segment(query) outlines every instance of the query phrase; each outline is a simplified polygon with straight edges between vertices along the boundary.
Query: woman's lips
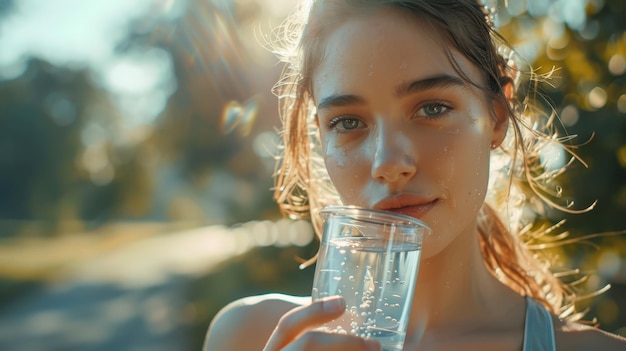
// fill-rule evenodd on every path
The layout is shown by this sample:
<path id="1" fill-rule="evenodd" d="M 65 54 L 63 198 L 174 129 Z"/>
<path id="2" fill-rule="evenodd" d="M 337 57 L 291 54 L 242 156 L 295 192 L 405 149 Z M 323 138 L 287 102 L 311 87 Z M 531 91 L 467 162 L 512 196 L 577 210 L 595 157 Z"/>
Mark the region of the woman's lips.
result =
<path id="1" fill-rule="evenodd" d="M 418 196 L 403 194 L 399 194 L 388 197 L 376 203 L 373 207 L 375 209 L 388 211 L 409 216 L 416 218 L 421 218 L 432 208 L 438 203 L 438 199 L 426 198 Z"/>
<path id="2" fill-rule="evenodd" d="M 404 207 L 387 209 L 387 211 L 396 213 L 401 214 L 420 219 L 438 202 L 438 200 L 434 200 L 425 204 L 405 206 Z"/>

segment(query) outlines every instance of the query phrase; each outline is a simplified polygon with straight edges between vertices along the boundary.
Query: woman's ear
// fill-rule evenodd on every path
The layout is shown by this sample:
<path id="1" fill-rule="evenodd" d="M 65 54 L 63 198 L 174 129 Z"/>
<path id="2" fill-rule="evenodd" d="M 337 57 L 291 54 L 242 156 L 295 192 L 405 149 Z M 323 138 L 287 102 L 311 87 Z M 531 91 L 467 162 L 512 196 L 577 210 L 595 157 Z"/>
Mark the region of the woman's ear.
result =
<path id="1" fill-rule="evenodd" d="M 502 86 L 505 101 L 494 101 L 494 109 L 496 120 L 494 126 L 494 132 L 492 137 L 491 144 L 492 150 L 499 146 L 503 142 L 507 132 L 509 122 L 510 114 L 510 110 L 509 106 L 510 102 L 513 92 L 513 82 L 507 82 Z"/>

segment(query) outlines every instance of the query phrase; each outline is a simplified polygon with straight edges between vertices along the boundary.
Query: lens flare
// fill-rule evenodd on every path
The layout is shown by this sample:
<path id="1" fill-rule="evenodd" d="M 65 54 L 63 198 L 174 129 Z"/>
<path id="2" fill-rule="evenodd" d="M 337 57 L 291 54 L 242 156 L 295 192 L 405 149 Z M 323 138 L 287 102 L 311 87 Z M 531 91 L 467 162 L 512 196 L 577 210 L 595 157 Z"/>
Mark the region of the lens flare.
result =
<path id="1" fill-rule="evenodd" d="M 249 86 L 250 73 L 246 70 L 251 66 L 249 55 L 246 55 L 242 37 L 242 20 L 235 9 L 235 4 L 229 1 L 202 1 L 190 3 L 185 16 L 178 21 L 169 36 L 168 41 L 180 52 L 185 64 L 184 69 L 206 77 L 205 83 L 209 85 L 209 89 L 222 101 L 226 101 L 236 97 L 250 95 Z"/>
<path id="2" fill-rule="evenodd" d="M 222 131 L 223 133 L 227 134 L 237 130 L 240 136 L 248 136 L 250 133 L 258 112 L 258 97 L 256 96 L 249 99 L 245 102 L 241 104 L 235 100 L 232 100 L 226 103 L 222 111 L 221 123 Z"/>

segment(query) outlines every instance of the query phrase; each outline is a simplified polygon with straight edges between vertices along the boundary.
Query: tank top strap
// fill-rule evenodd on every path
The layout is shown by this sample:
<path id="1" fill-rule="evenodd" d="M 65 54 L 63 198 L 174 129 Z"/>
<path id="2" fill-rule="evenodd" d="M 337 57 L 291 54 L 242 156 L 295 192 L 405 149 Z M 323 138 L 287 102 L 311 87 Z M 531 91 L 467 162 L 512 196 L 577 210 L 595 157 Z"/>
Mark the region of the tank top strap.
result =
<path id="1" fill-rule="evenodd" d="M 526 295 L 526 312 L 524 332 L 523 351 L 556 351 L 554 329 L 550 313 L 542 305 Z"/>

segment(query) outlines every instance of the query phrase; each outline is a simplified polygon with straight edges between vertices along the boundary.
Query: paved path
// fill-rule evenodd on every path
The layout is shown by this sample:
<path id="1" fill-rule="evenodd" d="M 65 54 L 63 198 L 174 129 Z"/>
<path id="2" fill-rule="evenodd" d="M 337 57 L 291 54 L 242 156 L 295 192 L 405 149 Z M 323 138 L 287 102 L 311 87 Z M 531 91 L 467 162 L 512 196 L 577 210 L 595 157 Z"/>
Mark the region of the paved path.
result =
<path id="1" fill-rule="evenodd" d="M 108 250 L 91 250 L 96 254 L 68 260 L 73 263 L 65 266 L 59 258 L 52 259 L 60 268 L 46 275 L 41 286 L 27 292 L 10 302 L 4 302 L 0 308 L 0 350 L 18 351 L 126 350 L 130 351 L 191 350 L 194 343 L 191 339 L 194 306 L 188 301 L 190 282 L 196 277 L 205 275 L 226 259 L 245 252 L 255 246 L 305 244 L 312 240 L 312 230 L 304 223 L 291 224 L 280 221 L 276 223 L 268 222 L 250 222 L 234 229 L 217 226 L 142 237 Z M 32 248 L 21 248 L 29 252 L 28 259 L 35 259 Z M 0 258 L 0 271 L 8 271 Z M 44 246 L 40 247 L 42 254 L 47 251 Z M 88 245 L 76 249 L 89 250 Z M 14 266 L 23 273 L 27 269 Z M 13 254 L 20 248 L 12 247 Z"/>

